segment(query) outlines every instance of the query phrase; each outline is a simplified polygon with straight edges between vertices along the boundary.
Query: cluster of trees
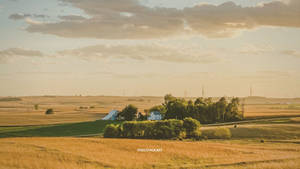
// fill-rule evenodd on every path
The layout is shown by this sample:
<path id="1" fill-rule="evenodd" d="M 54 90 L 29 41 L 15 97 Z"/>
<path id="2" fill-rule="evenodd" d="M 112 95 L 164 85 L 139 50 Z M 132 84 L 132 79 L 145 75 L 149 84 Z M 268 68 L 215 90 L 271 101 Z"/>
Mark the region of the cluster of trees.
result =
<path id="1" fill-rule="evenodd" d="M 186 118 L 183 120 L 178 120 L 174 119 L 158 121 L 127 121 L 120 125 L 115 125 L 113 124 L 107 125 L 104 131 L 104 137 L 111 138 L 136 138 L 159 139 L 181 139 L 185 138 L 200 139 L 201 134 L 199 121 L 191 118 Z"/>
<path id="2" fill-rule="evenodd" d="M 191 117 L 198 120 L 202 123 L 209 123 L 224 122 L 241 120 L 243 119 L 243 115 L 241 111 L 239 111 L 239 107 L 240 103 L 239 98 L 232 98 L 230 102 L 227 101 L 225 97 L 220 98 L 217 102 L 213 102 L 211 98 L 198 98 L 194 101 L 190 100 L 188 101 L 184 100 L 186 99 L 173 97 L 173 96 L 169 94 L 165 96 L 165 101 L 160 108 L 164 107 L 163 111 L 160 111 L 164 114 L 164 119 L 183 119 L 187 117 Z"/>
<path id="3" fill-rule="evenodd" d="M 125 107 L 118 115 L 118 119 L 127 121 L 138 120 L 142 121 L 147 119 L 147 112 L 158 111 L 163 115 L 163 119 L 173 119 L 182 120 L 188 117 L 195 119 L 204 124 L 220 122 L 238 121 L 243 119 L 243 113 L 239 110 L 240 104 L 239 98 L 232 98 L 229 103 L 225 97 L 220 98 L 217 102 L 213 102 L 211 98 L 198 98 L 194 101 L 191 100 L 187 101 L 182 98 L 177 98 L 171 95 L 172 94 L 167 94 L 164 98 L 164 104 L 155 106 L 146 111 L 146 115 L 141 114 L 143 113 L 138 112 L 138 108 L 131 104 Z"/>

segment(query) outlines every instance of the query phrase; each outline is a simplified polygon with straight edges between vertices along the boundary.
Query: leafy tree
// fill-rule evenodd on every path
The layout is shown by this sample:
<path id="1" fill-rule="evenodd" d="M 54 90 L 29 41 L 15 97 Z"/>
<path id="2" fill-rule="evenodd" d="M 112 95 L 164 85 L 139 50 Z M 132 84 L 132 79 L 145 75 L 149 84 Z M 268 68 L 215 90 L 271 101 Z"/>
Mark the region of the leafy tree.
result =
<path id="1" fill-rule="evenodd" d="M 219 121 L 224 122 L 225 120 L 225 116 L 227 104 L 226 98 L 224 97 L 222 97 L 216 104 L 216 109 L 215 114 L 216 112 L 215 116 L 216 114 L 216 121 Z"/>
<path id="2" fill-rule="evenodd" d="M 138 109 L 134 105 L 130 104 L 124 108 L 118 115 L 118 117 L 123 119 L 127 121 L 131 121 L 136 119 Z"/>
<path id="3" fill-rule="evenodd" d="M 176 99 L 176 97 L 175 97 L 170 94 L 166 94 L 164 97 L 165 103 L 166 104 L 171 101 L 175 101 Z"/>
<path id="4" fill-rule="evenodd" d="M 187 104 L 185 100 L 183 99 L 174 99 L 176 100 L 169 101 L 166 106 L 166 113 L 165 118 L 168 119 L 177 119 L 182 120 L 186 117 L 188 117 L 187 108 Z"/>
<path id="5" fill-rule="evenodd" d="M 239 98 L 232 98 L 231 102 L 227 105 L 226 109 L 226 113 L 225 120 L 228 121 L 234 121 L 243 119 L 241 112 L 239 110 Z"/>
<path id="6" fill-rule="evenodd" d="M 195 111 L 194 109 L 195 107 L 193 101 L 189 100 L 186 108 L 186 117 L 192 117 Z"/>
<path id="7" fill-rule="evenodd" d="M 204 97 L 200 97 L 196 99 L 194 103 L 194 105 L 205 105 L 206 104 L 203 98 Z"/>
<path id="8" fill-rule="evenodd" d="M 146 120 L 147 120 L 147 116 L 142 114 L 140 111 L 138 114 L 138 116 L 137 120 L 141 121 Z"/>
<path id="9" fill-rule="evenodd" d="M 211 97 L 206 98 L 204 99 L 204 103 L 207 105 L 211 105 L 213 102 Z"/>
<path id="10" fill-rule="evenodd" d="M 200 130 L 200 126 L 201 126 L 199 121 L 190 117 L 189 118 L 185 118 L 183 121 L 183 127 L 185 128 L 186 132 L 186 137 L 189 138 L 196 137 L 198 138 L 201 134 Z"/>

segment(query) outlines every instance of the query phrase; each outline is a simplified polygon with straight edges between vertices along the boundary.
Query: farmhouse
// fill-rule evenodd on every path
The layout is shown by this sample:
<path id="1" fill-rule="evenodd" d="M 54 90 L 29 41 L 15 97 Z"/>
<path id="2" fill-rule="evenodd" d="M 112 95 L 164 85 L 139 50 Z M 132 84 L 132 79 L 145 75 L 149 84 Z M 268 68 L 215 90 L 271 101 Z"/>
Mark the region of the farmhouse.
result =
<path id="1" fill-rule="evenodd" d="M 149 116 L 148 115 L 147 120 L 162 120 L 162 116 L 160 112 L 158 111 L 154 111 L 152 112 L 151 112 Z"/>

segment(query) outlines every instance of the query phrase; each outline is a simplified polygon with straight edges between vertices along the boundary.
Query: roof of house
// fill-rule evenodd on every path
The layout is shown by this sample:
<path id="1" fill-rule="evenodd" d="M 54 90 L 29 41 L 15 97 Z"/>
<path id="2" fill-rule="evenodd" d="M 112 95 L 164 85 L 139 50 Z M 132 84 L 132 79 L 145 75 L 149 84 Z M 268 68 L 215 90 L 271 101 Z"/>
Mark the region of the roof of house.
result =
<path id="1" fill-rule="evenodd" d="M 162 114 L 158 111 L 154 111 L 150 113 L 156 115 L 160 115 Z"/>

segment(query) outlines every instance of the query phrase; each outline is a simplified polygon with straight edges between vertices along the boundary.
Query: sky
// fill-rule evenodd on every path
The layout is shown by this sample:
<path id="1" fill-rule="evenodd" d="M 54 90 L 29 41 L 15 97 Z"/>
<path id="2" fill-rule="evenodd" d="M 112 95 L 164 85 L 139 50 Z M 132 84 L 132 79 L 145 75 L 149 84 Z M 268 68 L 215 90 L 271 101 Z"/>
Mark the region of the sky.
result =
<path id="1" fill-rule="evenodd" d="M 178 96 L 202 96 L 202 87 L 205 92 L 204 97 L 229 96 L 248 96 L 251 85 L 255 96 L 274 97 L 300 97 L 300 0 L 294 0 L 178 0 L 29 0 L 0 0 L 0 96 L 62 95 L 115 95 L 138 96 L 162 96 L 168 93 Z"/>

